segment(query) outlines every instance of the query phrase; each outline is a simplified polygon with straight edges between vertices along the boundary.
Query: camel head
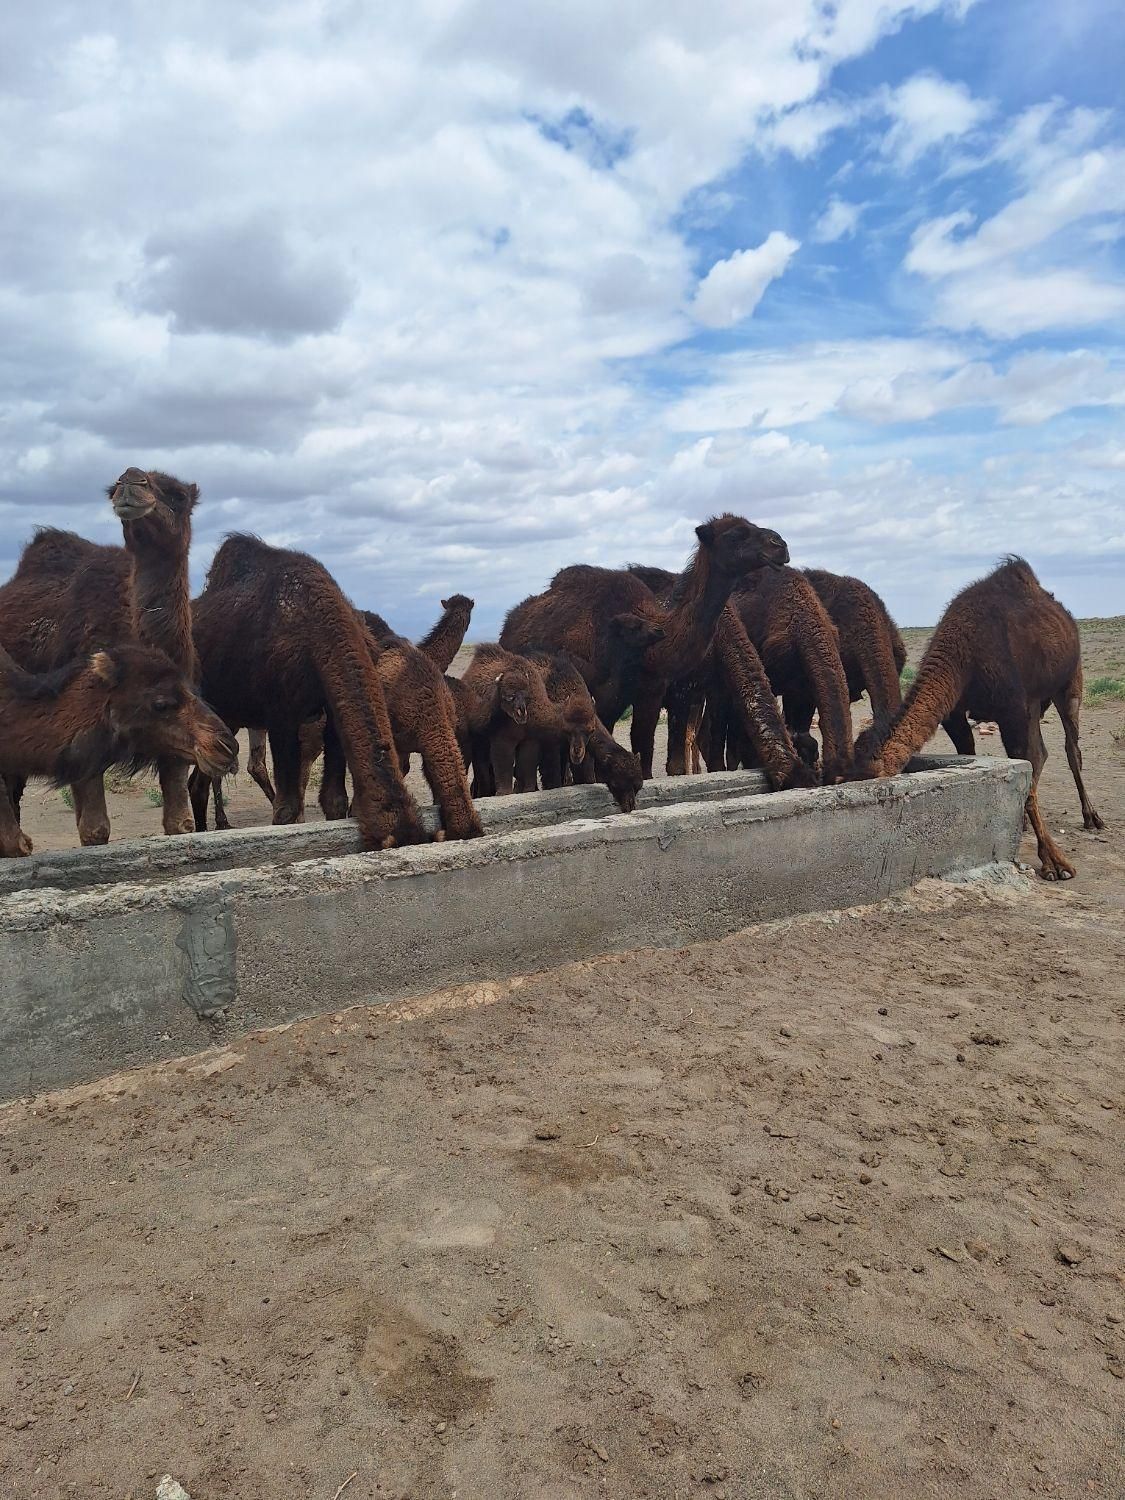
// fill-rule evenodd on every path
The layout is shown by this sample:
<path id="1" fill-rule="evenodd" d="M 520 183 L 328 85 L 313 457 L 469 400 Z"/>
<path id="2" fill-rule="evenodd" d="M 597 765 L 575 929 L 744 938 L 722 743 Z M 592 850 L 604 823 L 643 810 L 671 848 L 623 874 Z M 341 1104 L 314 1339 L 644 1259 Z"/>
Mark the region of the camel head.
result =
<path id="1" fill-rule="evenodd" d="M 754 525 L 741 517 L 725 514 L 705 522 L 695 529 L 701 548 L 706 551 L 712 564 L 730 577 L 739 577 L 766 567 L 781 567 L 789 562 L 789 552 L 785 542 L 777 532 Z"/>
<path id="2" fill-rule="evenodd" d="M 530 683 L 526 674 L 518 669 L 506 669 L 497 676 L 496 681 L 500 709 L 518 725 L 526 725 L 528 718 L 530 691 Z"/>
<path id="3" fill-rule="evenodd" d="M 873 724 L 865 729 L 855 738 L 853 752 L 853 771 L 849 775 L 848 780 L 863 780 L 881 778 L 889 773 L 884 763 L 882 739 L 883 733 L 878 725 Z"/>
<path id="4" fill-rule="evenodd" d="M 632 612 L 614 615 L 609 622 L 611 634 L 628 653 L 639 656 L 652 645 L 664 640 L 666 632 L 662 626 L 643 616 Z"/>
<path id="5" fill-rule="evenodd" d="M 606 785 L 621 811 L 629 813 L 635 811 L 637 797 L 643 786 L 643 778 L 640 760 L 636 754 L 626 751 L 621 747 L 613 747 L 613 751 L 606 759 L 601 771 Z"/>
<path id="6" fill-rule="evenodd" d="M 106 490 L 118 519 L 125 523 L 156 515 L 177 530 L 189 520 L 199 495 L 198 485 L 184 483 L 167 474 L 130 467 Z"/>
<path id="7" fill-rule="evenodd" d="M 456 594 L 440 601 L 443 610 L 457 610 L 466 612 L 470 617 L 475 606 L 475 601 L 470 597 L 460 594 Z"/>
<path id="8" fill-rule="evenodd" d="M 206 776 L 222 777 L 237 767 L 237 743 L 221 719 L 202 701 L 174 663 L 161 651 L 134 645 L 121 645 L 94 654 L 89 663 L 91 674 L 106 697 L 106 718 L 116 740 L 135 758 L 149 760 L 167 756 L 197 763 Z"/>

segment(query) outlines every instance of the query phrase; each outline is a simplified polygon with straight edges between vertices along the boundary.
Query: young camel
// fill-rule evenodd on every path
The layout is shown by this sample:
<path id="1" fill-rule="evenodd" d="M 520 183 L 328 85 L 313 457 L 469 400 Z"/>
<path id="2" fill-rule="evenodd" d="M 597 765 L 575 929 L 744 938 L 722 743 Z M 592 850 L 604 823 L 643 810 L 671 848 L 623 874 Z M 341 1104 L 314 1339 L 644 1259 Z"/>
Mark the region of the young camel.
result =
<path id="1" fill-rule="evenodd" d="M 433 628 L 418 644 L 418 648 L 444 673 L 448 672 L 462 645 L 470 623 L 475 601 L 467 596 L 457 594 L 441 601 L 443 613 Z"/>
<path id="2" fill-rule="evenodd" d="M 79 658 L 47 674 L 30 674 L 16 667 L 6 652 L 0 652 L 0 857 L 17 857 L 31 853 L 31 843 L 22 833 L 6 787 L 13 778 L 23 784 L 31 776 L 44 776 L 59 784 L 82 784 L 101 776 L 114 765 L 132 770 L 166 757 L 194 761 L 212 775 L 224 775 L 235 766 L 238 746 L 220 719 L 201 701 L 190 682 L 164 653 L 145 646 L 123 644 Z"/>
<path id="3" fill-rule="evenodd" d="M 24 548 L 12 578 L 0 588 L 0 638 L 19 666 L 34 673 L 48 673 L 103 648 L 137 641 L 138 631 L 133 582 L 134 562 L 122 547 L 96 544 L 70 532 L 45 527 Z M 96 775 L 71 786 L 79 841 L 85 846 L 105 844 L 111 834 L 101 775 Z M 13 775 L 8 778 L 9 797 L 18 815 L 23 788 L 22 780 Z"/>
<path id="4" fill-rule="evenodd" d="M 1063 724 L 1067 757 L 1079 795 L 1085 829 L 1104 827 L 1085 790 L 1079 741 L 1079 716 L 1083 693 L 1079 632 L 1071 614 L 1042 587 L 1026 561 L 1012 556 L 989 575 L 965 588 L 949 605 L 937 627 L 904 703 L 884 731 L 872 726 L 856 740 L 856 776 L 896 775 L 942 723 L 955 738 L 959 753 L 972 754 L 975 748 L 968 718 L 997 721 L 1007 755 L 1032 762 L 1033 778 L 1025 809 L 1036 836 L 1043 879 L 1068 880 L 1076 873 L 1045 827 L 1038 804 L 1038 783 L 1047 755 L 1040 726 L 1042 716 L 1053 702 Z"/>
<path id="5" fill-rule="evenodd" d="M 629 571 L 580 566 L 561 569 L 544 593 L 526 599 L 507 615 L 500 642 L 509 650 L 538 649 L 565 653 L 588 668 L 591 689 L 610 675 L 610 621 L 624 614 L 638 615 L 664 630 L 664 638 L 649 646 L 627 702 L 623 691 L 614 702 L 595 700 L 599 717 L 610 730 L 632 701 L 631 740 L 646 779 L 651 778 L 656 727 L 669 682 L 697 669 L 710 647 L 725 606 L 736 583 L 758 569 L 788 562 L 788 551 L 781 537 L 728 513 L 697 526 L 698 547 L 676 585 L 667 607 L 663 609 L 650 589 Z"/>
<path id="6" fill-rule="evenodd" d="M 133 583 L 140 640 L 165 652 L 191 682 L 199 683 L 199 668 L 193 639 L 188 566 L 192 532 L 192 516 L 199 497 L 198 485 L 184 483 L 165 473 L 130 467 L 105 491 L 122 526 L 125 548 L 134 563 Z M 188 792 L 190 765 L 182 761 L 161 759 L 156 767 L 162 794 L 162 818 L 165 835 L 190 833 L 196 828 Z"/>
<path id="7" fill-rule="evenodd" d="M 494 643 L 479 644 L 462 678 L 462 694 L 490 702 L 492 685 L 500 689 L 502 714 L 492 714 L 487 728 L 471 732 L 467 751 L 473 767 L 473 793 L 476 797 L 511 794 L 515 788 L 515 760 L 517 746 L 525 739 L 558 740 L 582 733 L 586 719 L 582 711 L 551 702 L 541 669 L 524 656 L 507 651 Z M 519 704 L 511 703 L 511 695 L 518 683 Z"/>

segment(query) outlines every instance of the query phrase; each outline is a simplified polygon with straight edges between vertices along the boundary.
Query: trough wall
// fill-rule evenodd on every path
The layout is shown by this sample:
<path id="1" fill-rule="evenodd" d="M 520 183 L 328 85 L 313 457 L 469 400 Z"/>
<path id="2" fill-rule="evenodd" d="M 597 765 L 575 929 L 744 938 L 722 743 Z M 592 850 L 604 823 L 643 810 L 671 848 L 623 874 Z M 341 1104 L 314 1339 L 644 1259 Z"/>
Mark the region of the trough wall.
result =
<path id="1" fill-rule="evenodd" d="M 683 800 L 652 800 L 632 814 L 591 815 L 587 787 L 499 800 L 510 809 L 508 823 L 478 840 L 363 853 L 286 857 L 287 841 L 308 840 L 313 828 L 269 830 L 281 854 L 267 859 L 259 832 L 225 836 L 246 841 L 246 863 L 220 869 L 187 860 L 175 876 L 137 864 L 141 878 L 109 884 L 95 877 L 53 889 L 33 883 L 0 898 L 0 1100 L 78 1081 L 158 1057 L 181 1055 L 256 1029 L 341 1007 L 390 1000 L 473 979 L 502 977 L 613 951 L 718 938 L 760 920 L 876 901 L 926 876 L 944 876 L 1015 858 L 1031 768 L 1023 761 L 963 758 L 919 763 L 914 773 L 882 781 L 767 795 L 743 773 L 676 780 Z M 113 858 L 112 848 L 80 852 L 87 864 Z"/>

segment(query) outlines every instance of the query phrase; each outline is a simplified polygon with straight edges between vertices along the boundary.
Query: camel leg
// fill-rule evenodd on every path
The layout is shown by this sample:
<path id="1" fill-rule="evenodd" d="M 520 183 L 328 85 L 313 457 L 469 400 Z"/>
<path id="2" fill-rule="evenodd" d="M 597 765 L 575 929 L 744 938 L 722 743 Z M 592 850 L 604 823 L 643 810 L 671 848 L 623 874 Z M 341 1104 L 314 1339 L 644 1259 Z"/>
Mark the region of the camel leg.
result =
<path id="1" fill-rule="evenodd" d="M 1079 716 L 1083 694 L 1083 681 L 1080 667 L 1066 687 L 1054 700 L 1064 730 L 1067 759 L 1078 791 L 1083 815 L 1084 828 L 1089 831 L 1104 829 L 1104 821 L 1094 808 L 1085 788 L 1082 772 L 1083 762 L 1079 739 Z"/>
<path id="2" fill-rule="evenodd" d="M 942 721 L 942 726 L 952 742 L 958 755 L 973 756 L 977 752 L 972 728 L 964 711 L 960 709 L 956 709 Z"/>
<path id="3" fill-rule="evenodd" d="M 97 775 L 71 787 L 80 842 L 84 847 L 108 844 L 110 836 L 110 821 L 105 798 L 104 777 Z"/>
<path id="4" fill-rule="evenodd" d="M 424 776 L 440 811 L 443 830 L 448 839 L 465 839 L 482 836 L 483 830 L 470 793 L 461 754 L 452 725 L 446 718 L 439 722 L 430 721 L 423 723 L 420 749 Z M 405 765 L 410 757 L 400 754 L 400 759 Z"/>
<path id="5" fill-rule="evenodd" d="M 215 830 L 220 831 L 228 831 L 232 828 L 225 810 L 225 801 L 222 784 L 222 778 L 214 778 L 211 783 L 215 812 Z"/>
<path id="6" fill-rule="evenodd" d="M 197 767 L 191 767 L 188 778 L 188 792 L 196 830 L 205 831 L 207 827 L 207 812 L 208 802 L 212 789 L 212 781 Z M 218 795 L 216 790 L 216 827 L 219 827 L 218 818 Z"/>
<path id="7" fill-rule="evenodd" d="M 662 685 L 658 690 L 637 694 L 634 701 L 630 733 L 632 751 L 640 758 L 643 779 L 652 780 L 655 736 L 663 701 L 664 694 Z"/>
<path id="8" fill-rule="evenodd" d="M 304 812 L 300 789 L 301 758 L 298 736 L 290 730 L 282 727 L 269 730 L 269 744 L 276 782 L 276 796 L 274 801 L 272 823 L 285 825 L 304 822 Z"/>
<path id="9" fill-rule="evenodd" d="M 179 760 L 161 759 L 156 767 L 163 800 L 162 813 L 163 829 L 166 836 L 191 833 L 197 829 L 189 794 L 189 779 L 192 768 L 190 763 Z"/>
<path id="10" fill-rule="evenodd" d="M 266 757 L 266 745 L 267 737 L 264 730 L 252 729 L 248 731 L 249 749 L 247 767 L 248 773 L 272 805 L 276 798 L 276 791 L 268 773 Z"/>
<path id="11" fill-rule="evenodd" d="M 330 715 L 326 720 L 323 735 L 323 766 L 321 787 L 318 800 L 325 819 L 331 821 L 346 818 L 348 814 L 348 801 L 346 787 L 346 760 L 343 746 Z M 300 794 L 303 817 L 304 798 L 312 763 L 306 751 L 313 747 L 302 744 L 300 758 Z"/>
<path id="12" fill-rule="evenodd" d="M 811 699 L 790 694 L 783 694 L 783 714 L 798 754 L 803 762 L 811 768 L 816 769 L 820 761 L 820 747 L 816 739 L 810 732 L 815 706 Z"/>
<path id="13" fill-rule="evenodd" d="M 27 857 L 34 850 L 31 841 L 22 831 L 6 782 L 0 777 L 0 858 Z"/>
<path id="14" fill-rule="evenodd" d="M 510 795 L 514 792 L 514 770 L 517 747 L 520 741 L 505 733 L 495 733 L 492 738 L 489 748 L 489 758 L 494 794 L 499 796 Z"/>
<path id="15" fill-rule="evenodd" d="M 687 774 L 689 716 L 682 704 L 669 705 L 668 714 L 668 731 L 666 765 L 666 775 L 671 776 L 679 776 Z"/>
<path id="16" fill-rule="evenodd" d="M 533 792 L 539 789 L 538 775 L 540 756 L 540 741 L 526 739 L 516 748 L 515 767 L 515 790 L 520 793 Z M 561 784 L 558 779 L 559 774 L 556 770 L 554 785 Z M 544 779 L 544 788 L 548 787 L 548 781 Z M 547 759 L 552 759 L 550 752 Z M 551 775 L 545 768 L 546 775 Z M 552 757 L 557 761 L 557 756 Z"/>
<path id="17" fill-rule="evenodd" d="M 1033 770 L 1032 783 L 1025 805 L 1027 817 L 1036 836 L 1038 852 L 1041 863 L 1040 875 L 1046 880 L 1065 880 L 1073 878 L 1076 871 L 1052 839 L 1045 825 L 1039 808 L 1037 795 L 1039 779 L 1047 758 L 1047 754 L 1040 727 L 1040 704 L 1026 704 L 1021 715 L 1018 709 L 998 722 L 1004 747 L 1009 757 L 1029 760 Z"/>

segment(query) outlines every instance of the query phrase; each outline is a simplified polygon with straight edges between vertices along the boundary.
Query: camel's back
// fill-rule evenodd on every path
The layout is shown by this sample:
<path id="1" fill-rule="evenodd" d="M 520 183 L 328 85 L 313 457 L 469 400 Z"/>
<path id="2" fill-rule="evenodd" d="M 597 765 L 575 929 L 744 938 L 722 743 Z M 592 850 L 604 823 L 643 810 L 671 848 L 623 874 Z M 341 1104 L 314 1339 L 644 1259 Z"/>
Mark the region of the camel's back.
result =
<path id="1" fill-rule="evenodd" d="M 21 666 L 33 671 L 50 670 L 83 653 L 134 639 L 136 631 L 132 560 L 123 548 L 93 543 L 73 533 L 50 528 L 40 531 L 25 548 L 12 578 L 0 588 L 0 638 Z"/>
<path id="2" fill-rule="evenodd" d="M 974 685 L 970 696 L 1002 695 L 1016 684 L 1029 700 L 1048 699 L 1071 679 L 1080 664 L 1080 639 L 1076 622 L 1068 610 L 1041 585 L 1028 563 L 1013 557 L 954 597 L 933 639 L 959 648 L 969 663 Z"/>

